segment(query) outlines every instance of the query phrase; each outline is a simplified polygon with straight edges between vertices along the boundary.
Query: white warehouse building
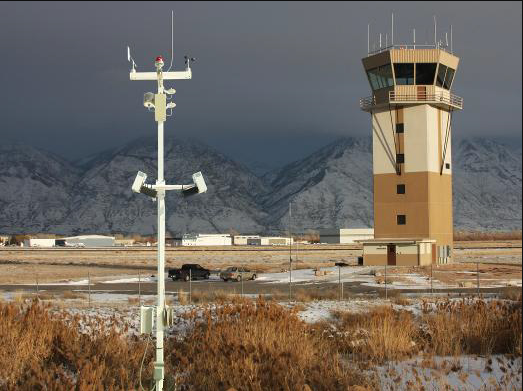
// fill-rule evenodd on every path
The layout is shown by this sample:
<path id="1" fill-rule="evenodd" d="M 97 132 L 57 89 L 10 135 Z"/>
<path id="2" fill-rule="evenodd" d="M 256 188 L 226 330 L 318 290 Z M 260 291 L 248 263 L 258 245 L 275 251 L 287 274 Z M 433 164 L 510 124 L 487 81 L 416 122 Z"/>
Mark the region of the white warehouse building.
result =
<path id="1" fill-rule="evenodd" d="M 227 234 L 185 234 L 182 238 L 182 246 L 215 246 L 232 245 L 232 239 L 231 235 Z"/>
<path id="2" fill-rule="evenodd" d="M 374 228 L 349 228 L 345 229 L 319 229 L 320 239 L 320 243 L 339 244 L 357 244 L 356 241 L 363 240 L 374 239 Z"/>
<path id="3" fill-rule="evenodd" d="M 53 238 L 48 238 L 44 239 L 38 238 L 32 238 L 24 240 L 24 247 L 54 247 L 55 245 L 55 239 Z"/>
<path id="4" fill-rule="evenodd" d="M 66 245 L 70 245 L 74 246 L 76 245 L 88 247 L 111 247 L 115 245 L 115 237 L 98 235 L 80 235 L 82 236 L 67 237 L 60 240 L 65 241 Z"/>

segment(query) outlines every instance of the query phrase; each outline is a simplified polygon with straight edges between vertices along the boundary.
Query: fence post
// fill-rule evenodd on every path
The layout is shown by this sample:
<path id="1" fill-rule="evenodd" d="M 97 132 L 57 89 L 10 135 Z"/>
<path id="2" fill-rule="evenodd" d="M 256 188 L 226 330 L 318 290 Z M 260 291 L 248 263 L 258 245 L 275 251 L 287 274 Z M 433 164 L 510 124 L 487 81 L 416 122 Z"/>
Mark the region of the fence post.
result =
<path id="1" fill-rule="evenodd" d="M 477 274 L 476 272 L 477 278 L 477 293 L 479 299 L 480 293 L 480 287 L 479 270 L 479 260 L 477 263 Z"/>
<path id="2" fill-rule="evenodd" d="M 385 265 L 385 294 L 386 300 L 388 299 L 387 282 L 387 262 Z"/>
<path id="3" fill-rule="evenodd" d="M 189 274 L 190 275 L 189 282 L 189 304 L 192 304 L 192 269 L 190 269 Z"/>
<path id="4" fill-rule="evenodd" d="M 39 288 L 38 273 L 35 273 L 36 277 L 36 294 L 38 300 L 39 298 Z"/>
<path id="5" fill-rule="evenodd" d="M 433 296 L 434 291 L 433 290 L 433 264 L 431 260 L 431 270 L 430 279 L 431 293 Z"/>
<path id="6" fill-rule="evenodd" d="M 141 305 L 141 272 L 139 269 L 139 283 L 138 281 L 139 289 L 139 308 Z"/>
<path id="7" fill-rule="evenodd" d="M 338 266 L 339 273 L 338 290 L 339 301 L 341 301 L 342 296 L 341 285 L 341 266 Z"/>
<path id="8" fill-rule="evenodd" d="M 90 272 L 88 269 L 88 292 L 89 308 L 91 305 L 91 291 L 90 287 L 91 283 L 90 278 Z"/>
<path id="9" fill-rule="evenodd" d="M 241 296 L 243 299 L 244 293 L 244 282 L 243 271 L 243 267 L 240 272 L 241 280 Z"/>

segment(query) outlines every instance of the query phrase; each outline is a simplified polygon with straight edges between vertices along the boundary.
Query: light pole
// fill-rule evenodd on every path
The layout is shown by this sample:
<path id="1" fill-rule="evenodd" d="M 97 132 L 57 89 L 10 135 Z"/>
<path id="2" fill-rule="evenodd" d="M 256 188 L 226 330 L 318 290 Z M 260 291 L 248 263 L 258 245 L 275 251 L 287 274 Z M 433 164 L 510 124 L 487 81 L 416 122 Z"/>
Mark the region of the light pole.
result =
<path id="1" fill-rule="evenodd" d="M 289 302 L 291 301 L 292 297 L 292 243 L 291 222 L 291 210 L 292 202 L 290 202 L 289 205 L 289 267 L 290 265 L 289 272 Z"/>
<path id="2" fill-rule="evenodd" d="M 201 172 L 193 174 L 193 183 L 188 185 L 166 185 L 164 178 L 164 123 L 167 118 L 167 110 L 171 110 L 176 106 L 174 102 L 168 102 L 167 95 L 172 95 L 176 92 L 173 88 L 165 90 L 163 80 L 191 79 L 192 75 L 190 64 L 191 58 L 185 57 L 186 70 L 182 71 L 163 72 L 164 61 L 160 55 L 155 61 L 156 72 L 137 72 L 128 47 L 128 60 L 133 62 L 129 80 L 153 80 L 157 82 L 157 93 L 145 93 L 143 105 L 150 110 L 154 109 L 155 119 L 158 125 L 158 161 L 157 165 L 158 171 L 156 185 L 144 184 L 148 175 L 139 171 L 131 189 L 137 193 L 142 193 L 156 200 L 157 204 L 157 282 L 157 292 L 158 298 L 156 308 L 148 308 L 155 313 L 156 321 L 156 359 L 154 363 L 154 369 L 155 391 L 162 391 L 164 376 L 164 328 L 172 318 L 172 312 L 165 306 L 165 191 L 170 190 L 180 190 L 184 196 L 205 192 L 207 189 Z M 144 316 L 146 309 L 141 310 L 141 329 L 148 333 L 152 332 L 153 316 Z"/>

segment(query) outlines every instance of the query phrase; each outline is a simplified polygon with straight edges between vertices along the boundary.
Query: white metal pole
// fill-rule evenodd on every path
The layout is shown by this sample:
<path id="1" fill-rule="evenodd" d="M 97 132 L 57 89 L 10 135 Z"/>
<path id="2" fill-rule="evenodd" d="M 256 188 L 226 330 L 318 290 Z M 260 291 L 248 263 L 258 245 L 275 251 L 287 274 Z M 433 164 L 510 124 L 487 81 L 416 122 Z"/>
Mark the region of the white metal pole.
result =
<path id="1" fill-rule="evenodd" d="M 394 44 L 394 15 L 392 12 L 391 17 L 391 45 L 393 48 Z"/>
<path id="2" fill-rule="evenodd" d="M 155 369 L 156 391 L 163 391 L 164 365 L 164 329 L 163 314 L 165 306 L 165 279 L 164 275 L 165 267 L 165 190 L 158 190 L 157 195 L 157 224 L 158 228 L 157 237 L 157 256 L 158 264 L 157 277 L 158 275 L 157 288 L 158 300 L 156 312 L 156 356 Z M 158 121 L 158 161 L 157 166 L 158 168 L 157 185 L 164 185 L 164 121 Z M 163 93 L 163 83 L 161 70 L 158 71 L 158 94 Z"/>
<path id="3" fill-rule="evenodd" d="M 368 34 L 367 39 L 368 37 L 367 42 L 367 54 L 371 53 L 370 52 L 370 24 L 368 24 L 368 28 L 367 30 Z"/>

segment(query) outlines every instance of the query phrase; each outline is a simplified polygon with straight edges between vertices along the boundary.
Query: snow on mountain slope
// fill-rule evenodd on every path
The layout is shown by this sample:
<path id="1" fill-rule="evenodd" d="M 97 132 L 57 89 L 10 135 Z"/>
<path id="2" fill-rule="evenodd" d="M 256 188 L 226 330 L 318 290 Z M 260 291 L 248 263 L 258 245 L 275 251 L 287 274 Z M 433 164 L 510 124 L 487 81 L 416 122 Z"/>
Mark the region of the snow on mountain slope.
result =
<path id="1" fill-rule="evenodd" d="M 245 233 L 281 233 L 288 228 L 288 207 L 292 200 L 292 231 L 336 227 L 367 227 L 373 224 L 372 201 L 372 155 L 370 138 L 343 138 L 300 160 L 258 178 L 242 165 L 231 160 L 208 146 L 193 140 L 165 140 L 165 176 L 168 184 L 190 183 L 194 172 L 202 170 L 208 186 L 208 193 L 185 199 L 175 192 L 167 193 L 167 229 L 172 234 L 191 232 L 214 233 L 235 231 Z M 130 233 L 153 234 L 156 229 L 156 204 L 144 195 L 131 193 L 130 187 L 138 170 L 147 172 L 150 184 L 156 179 L 156 138 L 138 139 L 119 150 L 105 151 L 72 164 L 52 154 L 21 144 L 0 146 L 0 233 Z M 500 230 L 521 229 L 522 175 L 521 149 L 488 139 L 468 139 L 453 141 L 454 224 L 457 229 Z"/>
<path id="2" fill-rule="evenodd" d="M 0 209 L 0 232 L 15 233 L 35 233 L 48 231 L 56 224 L 67 218 L 73 188 L 80 178 L 80 170 L 64 160 L 48 152 L 43 151 L 21 144 L 0 145 Z"/>
<path id="3" fill-rule="evenodd" d="M 166 220 L 167 230 L 174 234 L 189 232 L 226 232 L 230 229 L 247 232 L 264 230 L 259 221 L 266 216 L 258 209 L 254 199 L 255 195 L 264 192 L 262 181 L 240 165 L 201 143 L 191 140 L 167 139 L 165 143 L 165 178 L 167 184 L 187 184 L 192 182 L 192 173 L 202 171 L 208 187 L 208 193 L 184 199 L 175 191 L 168 192 L 166 203 L 167 216 Z M 138 170 L 148 173 L 148 183 L 154 183 L 157 172 L 157 147 L 155 138 L 137 140 L 111 155 L 104 154 L 99 160 L 91 159 L 88 163 L 88 169 L 76 187 L 69 218 L 56 228 L 61 231 L 96 232 L 138 232 L 144 234 L 150 234 L 156 232 L 156 204 L 145 195 L 132 193 L 130 187 Z"/>
<path id="4" fill-rule="evenodd" d="M 372 225 L 372 160 L 370 138 L 344 138 L 333 143 L 304 159 L 290 164 L 275 172 L 267 174 L 265 178 L 270 184 L 274 191 L 260 199 L 269 216 L 266 225 L 287 230 L 289 202 L 292 201 L 292 217 L 291 224 L 294 230 L 302 230 L 332 227 L 363 227 Z"/>
<path id="5" fill-rule="evenodd" d="M 273 187 L 273 192 L 262 198 L 262 203 L 269 215 L 267 225 L 285 230 L 288 225 L 288 214 L 289 202 L 292 201 L 292 225 L 297 229 L 344 227 L 371 227 L 373 223 L 372 202 L 372 155 L 370 138 L 344 138 L 323 148 L 308 157 L 265 175 L 265 180 Z M 457 140 L 453 143 L 453 163 L 454 167 L 453 188 L 454 210 L 454 226 L 459 229 L 490 230 L 502 230 L 521 229 L 522 221 L 521 205 L 522 199 L 522 166 L 521 149 L 513 148 L 489 139 L 476 138 Z"/>

